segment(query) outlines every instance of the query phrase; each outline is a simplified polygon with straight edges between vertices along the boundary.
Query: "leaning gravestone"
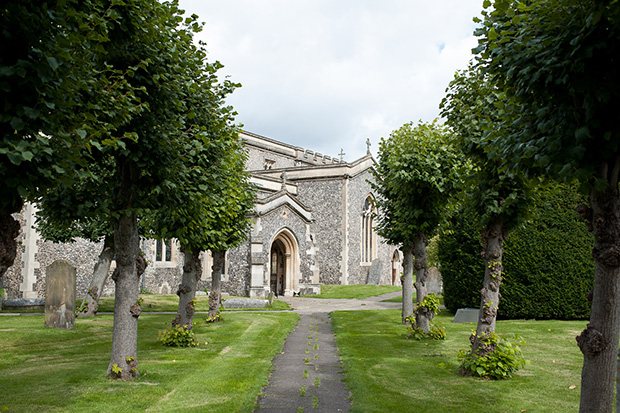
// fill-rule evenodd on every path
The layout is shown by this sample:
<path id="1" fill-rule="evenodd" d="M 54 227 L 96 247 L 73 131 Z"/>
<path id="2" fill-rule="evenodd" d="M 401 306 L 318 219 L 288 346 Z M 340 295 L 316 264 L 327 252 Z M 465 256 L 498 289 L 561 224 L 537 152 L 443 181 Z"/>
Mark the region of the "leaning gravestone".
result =
<path id="1" fill-rule="evenodd" d="M 458 308 L 452 323 L 477 323 L 479 314 L 479 309 L 467 308 Z"/>
<path id="2" fill-rule="evenodd" d="M 382 272 L 382 261 L 379 259 L 374 259 L 371 264 L 366 284 L 371 285 L 380 285 Z"/>
<path id="3" fill-rule="evenodd" d="M 426 284 L 428 294 L 434 294 L 443 295 L 443 284 L 441 274 L 436 267 L 428 267 L 428 272 Z"/>
<path id="4" fill-rule="evenodd" d="M 76 289 L 76 269 L 66 261 L 62 260 L 57 260 L 48 266 L 46 270 L 46 288 L 45 311 L 45 327 L 65 329 L 74 329 L 75 325 Z"/>

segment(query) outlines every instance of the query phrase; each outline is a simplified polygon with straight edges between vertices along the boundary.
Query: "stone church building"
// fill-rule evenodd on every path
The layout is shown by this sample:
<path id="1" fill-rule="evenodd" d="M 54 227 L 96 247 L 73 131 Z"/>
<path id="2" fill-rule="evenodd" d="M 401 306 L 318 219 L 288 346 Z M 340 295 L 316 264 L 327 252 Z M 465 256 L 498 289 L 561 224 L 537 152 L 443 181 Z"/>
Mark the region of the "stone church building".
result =
<path id="1" fill-rule="evenodd" d="M 385 243 L 374 231 L 373 213 L 376 207 L 370 183 L 373 179 L 371 172 L 375 162 L 370 153 L 355 161 L 348 162 L 248 132 L 243 132 L 239 135 L 244 141 L 249 154 L 247 166 L 257 193 L 256 205 L 252 215 L 252 227 L 246 241 L 238 247 L 227 252 L 222 278 L 222 290 L 236 296 L 264 297 L 271 291 L 283 295 L 320 293 L 320 284 L 400 284 L 401 260 L 398 249 Z M 80 240 L 70 244 L 60 244 L 44 241 L 32 227 L 36 206 L 26 205 L 19 217 L 22 223 L 21 245 L 14 264 L 2 279 L 7 298 L 43 298 L 45 293 L 45 268 L 56 259 L 65 259 L 77 268 L 77 297 L 86 295 L 93 267 L 103 245 Z M 162 241 L 143 239 L 141 245 L 149 265 L 142 277 L 141 288 L 154 293 L 175 293 L 181 279 L 183 259 L 174 240 Z M 211 255 L 205 251 L 202 255 L 203 271 L 199 287 L 209 289 L 211 278 Z M 103 295 L 113 295 L 114 284 L 109 278 Z"/>

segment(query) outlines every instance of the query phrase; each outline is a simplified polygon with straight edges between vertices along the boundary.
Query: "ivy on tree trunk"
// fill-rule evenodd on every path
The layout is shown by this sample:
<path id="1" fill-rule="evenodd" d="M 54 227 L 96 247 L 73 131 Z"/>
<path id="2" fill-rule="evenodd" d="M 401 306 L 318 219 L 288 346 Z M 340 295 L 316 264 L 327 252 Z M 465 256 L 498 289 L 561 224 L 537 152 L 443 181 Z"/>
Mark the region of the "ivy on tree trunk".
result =
<path id="1" fill-rule="evenodd" d="M 178 325 L 185 326 L 191 331 L 193 327 L 193 316 L 195 312 L 195 307 L 194 300 L 196 292 L 196 287 L 198 282 L 201 277 L 201 262 L 199 256 L 199 252 L 191 252 L 183 249 L 184 259 L 182 281 L 177 291 L 179 298 L 179 304 L 176 318 L 172 322 L 173 326 Z"/>
<path id="2" fill-rule="evenodd" d="M 483 257 L 485 262 L 485 273 L 481 295 L 481 301 L 478 321 L 475 335 L 469 337 L 472 344 L 472 354 L 481 357 L 485 356 L 495 351 L 495 344 L 487 345 L 482 342 L 484 338 L 495 331 L 497 312 L 499 304 L 500 294 L 500 287 L 502 279 L 502 269 L 503 243 L 505 236 L 505 229 L 503 221 L 496 221 L 491 223 L 482 230 Z"/>
<path id="3" fill-rule="evenodd" d="M 77 314 L 78 318 L 92 317 L 98 312 L 98 302 L 101 295 L 110 270 L 111 263 L 114 258 L 114 246 L 113 237 L 109 236 L 105 236 L 102 250 L 94 267 L 92 279 L 87 293 Z"/>

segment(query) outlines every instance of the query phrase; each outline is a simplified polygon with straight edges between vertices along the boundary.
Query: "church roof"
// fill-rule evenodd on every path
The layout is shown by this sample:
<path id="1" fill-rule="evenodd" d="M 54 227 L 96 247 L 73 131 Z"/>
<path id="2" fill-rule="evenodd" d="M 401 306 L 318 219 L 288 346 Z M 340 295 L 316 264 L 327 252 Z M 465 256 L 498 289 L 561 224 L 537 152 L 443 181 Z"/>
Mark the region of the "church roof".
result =
<path id="1" fill-rule="evenodd" d="M 306 206 L 296 197 L 292 195 L 285 190 L 281 190 L 264 199 L 257 199 L 255 207 L 255 213 L 259 216 L 266 215 L 284 205 L 289 207 L 294 212 L 308 222 L 312 221 L 312 210 Z"/>
<path id="2" fill-rule="evenodd" d="M 339 164 L 344 163 L 347 163 L 337 158 L 326 155 L 307 149 L 287 144 L 270 138 L 246 131 L 241 131 L 240 138 L 244 140 L 245 144 L 251 146 L 289 157 L 299 160 L 302 164 L 319 165 Z"/>

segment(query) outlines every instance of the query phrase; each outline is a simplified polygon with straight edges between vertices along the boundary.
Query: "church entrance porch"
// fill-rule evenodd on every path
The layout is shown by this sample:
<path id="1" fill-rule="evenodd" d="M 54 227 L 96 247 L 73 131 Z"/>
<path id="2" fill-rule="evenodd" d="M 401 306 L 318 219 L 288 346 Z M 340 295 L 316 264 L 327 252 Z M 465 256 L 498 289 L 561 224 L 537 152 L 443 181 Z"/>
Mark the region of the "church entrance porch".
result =
<path id="1" fill-rule="evenodd" d="M 286 280 L 286 268 L 285 247 L 281 240 L 274 241 L 271 250 L 271 262 L 270 285 L 270 290 L 274 292 L 277 295 L 284 295 L 284 287 Z"/>
<path id="2" fill-rule="evenodd" d="M 269 287 L 276 294 L 282 296 L 291 296 L 299 290 L 300 267 L 299 258 L 299 249 L 297 241 L 293 234 L 289 231 L 285 229 L 278 233 L 271 244 L 270 253 Z"/>

